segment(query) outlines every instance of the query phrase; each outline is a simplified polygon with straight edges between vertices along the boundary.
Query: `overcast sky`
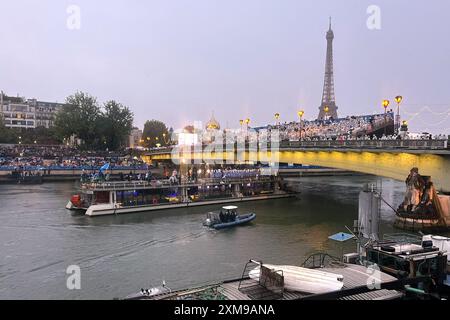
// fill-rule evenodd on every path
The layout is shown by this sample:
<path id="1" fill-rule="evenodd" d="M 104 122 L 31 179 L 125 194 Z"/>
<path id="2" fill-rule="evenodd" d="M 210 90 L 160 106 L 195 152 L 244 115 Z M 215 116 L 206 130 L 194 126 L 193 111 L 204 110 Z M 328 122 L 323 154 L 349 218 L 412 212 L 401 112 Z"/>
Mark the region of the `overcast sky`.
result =
<path id="1" fill-rule="evenodd" d="M 205 122 L 213 111 L 222 126 L 237 127 L 239 119 L 249 117 L 253 126 L 274 123 L 273 113 L 279 112 L 283 121 L 295 120 L 297 110 L 304 109 L 307 120 L 317 117 L 322 91 L 326 45 L 325 35 L 329 16 L 333 16 L 335 86 L 339 116 L 382 112 L 381 99 L 392 99 L 399 94 L 404 96 L 403 119 L 409 119 L 413 130 L 445 131 L 450 135 L 450 80 L 450 1 L 362 0 L 323 1 L 313 0 L 234 0 L 88 1 L 17 0 L 0 2 L 0 89 L 9 94 L 49 101 L 64 101 L 65 97 L 79 90 L 86 91 L 101 100 L 114 99 L 130 107 L 135 115 L 135 124 L 141 128 L 146 119 L 159 119 L 176 128 L 200 120 Z M 367 7 L 376 4 L 381 10 L 381 29 L 370 30 L 367 26 Z M 66 10 L 71 4 L 80 7 L 80 30 L 66 27 L 71 16 Z"/>

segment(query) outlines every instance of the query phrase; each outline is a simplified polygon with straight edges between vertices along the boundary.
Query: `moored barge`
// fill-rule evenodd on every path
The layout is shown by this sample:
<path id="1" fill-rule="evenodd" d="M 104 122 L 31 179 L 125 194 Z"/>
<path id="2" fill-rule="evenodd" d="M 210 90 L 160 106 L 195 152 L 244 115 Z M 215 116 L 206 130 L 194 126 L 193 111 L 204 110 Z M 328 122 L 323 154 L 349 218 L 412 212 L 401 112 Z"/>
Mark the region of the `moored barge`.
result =
<path id="1" fill-rule="evenodd" d="M 292 197 L 295 193 L 283 189 L 280 178 L 273 176 L 261 176 L 256 178 L 232 179 L 216 179 L 212 178 L 202 179 L 192 182 L 173 183 L 169 180 L 153 181 L 140 180 L 130 181 L 111 181 L 82 183 L 78 194 L 72 196 L 65 209 L 84 211 L 86 215 L 92 216 L 118 214 L 185 207 L 208 205 L 279 198 Z"/>

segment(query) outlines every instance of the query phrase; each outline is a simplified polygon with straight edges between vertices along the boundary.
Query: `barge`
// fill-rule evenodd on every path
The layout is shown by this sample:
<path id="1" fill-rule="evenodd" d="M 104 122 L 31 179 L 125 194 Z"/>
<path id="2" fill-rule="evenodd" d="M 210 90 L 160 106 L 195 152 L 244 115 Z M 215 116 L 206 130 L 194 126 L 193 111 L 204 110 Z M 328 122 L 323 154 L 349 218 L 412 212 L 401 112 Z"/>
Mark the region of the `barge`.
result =
<path id="1" fill-rule="evenodd" d="M 234 279 L 176 290 L 166 293 L 151 296 L 135 295 L 128 296 L 123 299 L 154 300 L 316 300 L 334 299 L 343 300 L 389 300 L 402 298 L 404 294 L 398 290 L 397 279 L 383 272 L 379 274 L 380 287 L 373 290 L 367 289 L 367 283 L 371 282 L 373 277 L 364 266 L 343 263 L 328 255 L 319 253 L 307 259 L 302 268 L 311 272 L 321 273 L 336 277 L 340 282 L 341 289 L 337 290 L 331 289 L 325 292 L 317 293 L 313 290 L 305 291 L 292 290 L 287 284 L 288 276 L 283 270 L 256 260 L 250 260 L 246 263 L 241 277 Z M 315 266 L 308 263 L 321 260 L 326 263 L 319 266 Z M 253 276 L 257 269 L 258 277 Z"/>
<path id="2" fill-rule="evenodd" d="M 207 178 L 189 182 L 175 183 L 169 180 L 151 180 L 89 182 L 82 183 L 78 194 L 73 195 L 66 205 L 66 209 L 82 211 L 89 216 L 107 215 L 138 212 L 196 206 L 230 203 L 235 204 L 239 202 L 292 197 L 296 194 L 285 189 L 277 176 L 260 176 L 256 178 L 232 179 L 221 179 Z"/>
<path id="3" fill-rule="evenodd" d="M 123 299 L 156 300 L 354 300 L 447 299 L 449 290 L 446 280 L 448 276 L 446 247 L 448 238 L 429 236 L 420 237 L 407 234 L 390 234 L 384 236 L 382 240 L 366 242 L 364 245 L 358 244 L 359 252 L 344 254 L 341 259 L 322 252 L 312 254 L 299 266 L 289 266 L 268 264 L 252 259 L 245 264 L 242 276 L 238 278 L 151 295 L 133 294 Z M 440 240 L 436 244 L 428 239 Z"/>

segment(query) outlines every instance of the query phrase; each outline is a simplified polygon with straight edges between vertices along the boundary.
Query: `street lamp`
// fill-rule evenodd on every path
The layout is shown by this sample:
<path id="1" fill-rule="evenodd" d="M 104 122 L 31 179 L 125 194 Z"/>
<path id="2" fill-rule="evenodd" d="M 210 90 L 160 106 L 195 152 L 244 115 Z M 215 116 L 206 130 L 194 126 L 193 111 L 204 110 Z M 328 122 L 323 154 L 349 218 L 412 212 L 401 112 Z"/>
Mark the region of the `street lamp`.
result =
<path id="1" fill-rule="evenodd" d="M 395 100 L 397 104 L 397 108 L 396 125 L 395 123 L 396 128 L 396 132 L 397 134 L 399 133 L 400 123 L 400 103 L 402 102 L 403 98 L 402 96 L 397 96 L 396 95 Z"/>
<path id="2" fill-rule="evenodd" d="M 162 134 L 164 141 L 164 143 L 167 145 L 168 142 L 166 138 L 166 133 L 164 133 Z"/>
<path id="3" fill-rule="evenodd" d="M 329 119 L 328 118 L 329 107 L 327 106 L 324 107 L 325 116 L 325 120 Z"/>
<path id="4" fill-rule="evenodd" d="M 297 112 L 298 115 L 300 119 L 300 140 L 302 140 L 302 118 L 304 114 L 304 110 L 301 110 Z"/>
<path id="5" fill-rule="evenodd" d="M 274 115 L 276 120 L 276 124 L 280 123 L 278 122 L 280 115 L 279 113 L 275 113 L 275 115 Z"/>
<path id="6" fill-rule="evenodd" d="M 248 138 L 248 132 L 250 120 L 248 117 L 246 120 L 245 118 L 246 128 L 246 135 Z"/>
<path id="7" fill-rule="evenodd" d="M 382 104 L 384 108 L 385 112 L 384 113 L 385 126 L 384 124 L 384 134 L 386 137 L 387 131 L 386 133 L 387 127 L 386 129 L 387 121 L 386 117 L 387 113 L 387 107 L 389 106 L 390 102 L 389 100 L 383 100 Z"/>
<path id="8" fill-rule="evenodd" d="M 242 132 L 242 128 L 244 121 L 245 120 L 240 119 L 242 120 L 239 120 L 240 125 L 241 129 Z"/>

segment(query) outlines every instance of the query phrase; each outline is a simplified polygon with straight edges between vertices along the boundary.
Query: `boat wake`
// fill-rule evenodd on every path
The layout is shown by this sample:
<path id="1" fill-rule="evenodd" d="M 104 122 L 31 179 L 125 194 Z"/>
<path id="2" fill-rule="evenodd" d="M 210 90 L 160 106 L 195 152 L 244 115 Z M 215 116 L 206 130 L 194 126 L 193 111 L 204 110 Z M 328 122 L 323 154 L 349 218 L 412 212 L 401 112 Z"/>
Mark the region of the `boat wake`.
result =
<path id="1" fill-rule="evenodd" d="M 207 233 L 205 229 L 198 232 L 191 232 L 173 236 L 163 239 L 143 239 L 136 241 L 129 242 L 120 246 L 114 247 L 114 252 L 105 252 L 102 254 L 97 254 L 81 260 L 80 264 L 84 268 L 89 269 L 93 268 L 100 263 L 104 263 L 108 261 L 140 254 L 150 248 L 167 246 L 168 245 L 179 243 L 187 243 L 203 236 Z"/>

